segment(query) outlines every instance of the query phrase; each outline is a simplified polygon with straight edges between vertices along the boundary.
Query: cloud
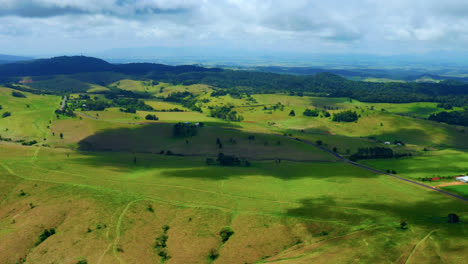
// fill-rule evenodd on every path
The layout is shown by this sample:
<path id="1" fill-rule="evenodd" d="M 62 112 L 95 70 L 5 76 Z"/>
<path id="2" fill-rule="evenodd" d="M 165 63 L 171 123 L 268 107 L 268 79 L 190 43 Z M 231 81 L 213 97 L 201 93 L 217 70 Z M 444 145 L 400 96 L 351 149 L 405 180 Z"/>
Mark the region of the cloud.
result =
<path id="1" fill-rule="evenodd" d="M 384 1 L 362 0 L 358 1 L 332 0 L 322 1 L 292 0 L 0 0 L 0 35 L 3 39 L 0 44 L 3 49 L 42 50 L 52 49 L 59 50 L 72 49 L 80 42 L 83 49 L 102 50 L 110 47 L 153 46 L 231 46 L 262 50 L 267 47 L 273 50 L 290 50 L 324 52 L 333 52 L 338 49 L 345 52 L 372 52 L 379 53 L 392 52 L 396 53 L 432 49 L 468 49 L 468 18 L 465 14 L 468 10 L 468 2 L 455 0 L 420 0 L 408 1 L 404 0 Z M 56 47 L 36 47 L 22 42 L 56 43 Z"/>

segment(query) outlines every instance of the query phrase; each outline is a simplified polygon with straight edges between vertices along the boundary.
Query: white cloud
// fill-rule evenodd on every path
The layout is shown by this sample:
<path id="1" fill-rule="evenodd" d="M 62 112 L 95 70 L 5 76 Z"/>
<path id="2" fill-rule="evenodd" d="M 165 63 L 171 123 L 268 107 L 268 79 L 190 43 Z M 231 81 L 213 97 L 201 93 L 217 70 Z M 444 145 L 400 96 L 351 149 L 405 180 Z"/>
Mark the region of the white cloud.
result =
<path id="1" fill-rule="evenodd" d="M 336 46 L 349 51 L 366 52 L 373 46 L 372 52 L 402 52 L 416 50 L 423 45 L 427 49 L 440 49 L 440 47 L 460 49 L 468 45 L 468 19 L 464 17 L 468 9 L 468 2 L 452 0 L 441 1 L 435 0 L 354 1 L 336 0 L 321 1 L 293 0 L 0 0 L 0 34 L 4 39 L 1 43 L 2 50 L 18 53 L 22 50 L 32 52 L 31 45 L 16 41 L 56 43 L 54 49 L 59 51 L 75 47 L 77 41 L 81 42 L 83 48 L 91 50 L 103 50 L 110 46 L 119 47 L 150 45 L 212 45 L 230 45 L 252 47 L 260 50 L 267 46 L 273 49 L 284 50 L 293 49 L 335 52 Z M 35 51 L 41 51 L 53 48 L 49 46 L 35 47 Z"/>

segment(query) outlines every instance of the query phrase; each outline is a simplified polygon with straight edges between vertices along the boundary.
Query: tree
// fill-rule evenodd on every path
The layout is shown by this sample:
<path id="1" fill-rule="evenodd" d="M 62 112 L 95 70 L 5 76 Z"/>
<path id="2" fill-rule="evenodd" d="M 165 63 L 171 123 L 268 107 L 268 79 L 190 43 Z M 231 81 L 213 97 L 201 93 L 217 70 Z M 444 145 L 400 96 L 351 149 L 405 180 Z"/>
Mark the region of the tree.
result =
<path id="1" fill-rule="evenodd" d="M 402 220 L 400 223 L 400 229 L 404 230 L 408 229 L 408 224 L 406 223 L 407 222 Z"/>
<path id="2" fill-rule="evenodd" d="M 234 232 L 231 227 L 223 227 L 219 234 L 221 236 L 222 240 L 223 243 L 227 242 L 229 239 L 234 233 Z"/>
<path id="3" fill-rule="evenodd" d="M 147 115 L 146 115 L 145 119 L 148 120 L 155 120 L 155 121 L 160 119 L 155 115 L 153 114 L 149 114 Z"/>
<path id="4" fill-rule="evenodd" d="M 289 116 L 295 116 L 295 114 L 294 110 L 291 110 L 289 114 Z"/>
<path id="5" fill-rule="evenodd" d="M 458 215 L 457 215 L 453 213 L 452 213 L 448 215 L 448 222 L 451 223 L 457 223 L 459 222 L 459 218 Z"/>
<path id="6" fill-rule="evenodd" d="M 23 93 L 16 91 L 12 91 L 12 96 L 20 98 L 26 98 L 26 94 L 25 96 Z"/>
<path id="7" fill-rule="evenodd" d="M 320 112 L 319 111 L 315 109 L 311 110 L 312 109 L 306 109 L 303 113 L 304 116 L 316 117 L 318 116 Z"/>
<path id="8" fill-rule="evenodd" d="M 2 115 L 3 119 L 4 118 L 11 116 L 11 113 L 7 111 L 8 112 L 4 112 Z"/>
<path id="9" fill-rule="evenodd" d="M 352 122 L 357 121 L 359 117 L 355 111 L 347 110 L 349 111 L 345 111 L 338 113 L 333 114 L 333 116 L 332 120 L 335 122 Z"/>
<path id="10" fill-rule="evenodd" d="M 63 139 L 63 133 L 60 133 L 60 138 Z"/>

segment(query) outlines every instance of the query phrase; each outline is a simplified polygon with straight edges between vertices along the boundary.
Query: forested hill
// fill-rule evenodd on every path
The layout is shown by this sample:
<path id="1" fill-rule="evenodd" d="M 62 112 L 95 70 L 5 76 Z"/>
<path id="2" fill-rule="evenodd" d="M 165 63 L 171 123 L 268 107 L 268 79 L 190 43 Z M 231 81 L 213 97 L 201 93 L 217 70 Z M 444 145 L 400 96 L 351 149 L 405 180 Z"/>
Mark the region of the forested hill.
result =
<path id="1" fill-rule="evenodd" d="M 428 101 L 449 103 L 455 106 L 468 106 L 468 84 L 450 80 L 437 83 L 417 83 L 413 82 L 405 83 L 378 83 L 354 81 L 348 80 L 337 75 L 325 72 L 302 76 L 254 71 L 243 71 L 227 70 L 216 68 L 206 68 L 188 65 L 182 66 L 175 66 L 147 63 L 112 64 L 100 59 L 81 56 L 54 58 L 0 65 L 0 81 L 9 82 L 16 79 L 10 77 L 68 74 L 68 78 L 79 78 L 76 73 L 91 72 L 96 73 L 86 79 L 87 82 L 103 85 L 111 84 L 106 79 L 108 75 L 98 73 L 105 72 L 113 72 L 124 74 L 128 77 L 140 79 L 149 79 L 177 84 L 193 84 L 197 83 L 206 84 L 221 88 L 234 88 L 247 90 L 251 93 L 285 92 L 298 95 L 307 94 L 319 96 L 342 97 L 348 97 L 368 102 L 388 102 L 395 103 L 423 101 Z"/>
<path id="2" fill-rule="evenodd" d="M 149 72 L 166 72 L 177 73 L 188 72 L 211 71 L 220 71 L 220 69 L 211 69 L 193 66 L 172 66 L 160 64 L 146 63 L 112 64 L 97 58 L 82 56 L 63 56 L 47 59 L 40 59 L 36 60 L 12 63 L 0 65 L 0 77 L 27 76 L 53 75 L 58 74 L 71 74 L 87 72 L 107 72 L 109 71 L 127 74 L 145 74 Z"/>

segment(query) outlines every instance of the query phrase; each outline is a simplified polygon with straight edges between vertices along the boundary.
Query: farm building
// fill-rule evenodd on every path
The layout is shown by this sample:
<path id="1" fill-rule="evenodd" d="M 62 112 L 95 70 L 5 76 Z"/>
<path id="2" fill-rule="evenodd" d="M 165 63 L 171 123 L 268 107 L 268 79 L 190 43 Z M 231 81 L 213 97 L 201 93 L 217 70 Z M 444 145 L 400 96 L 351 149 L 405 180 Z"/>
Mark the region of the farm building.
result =
<path id="1" fill-rule="evenodd" d="M 462 181 L 460 182 L 468 183 L 468 176 L 464 175 L 463 176 L 457 177 L 456 178 L 457 181 Z"/>

